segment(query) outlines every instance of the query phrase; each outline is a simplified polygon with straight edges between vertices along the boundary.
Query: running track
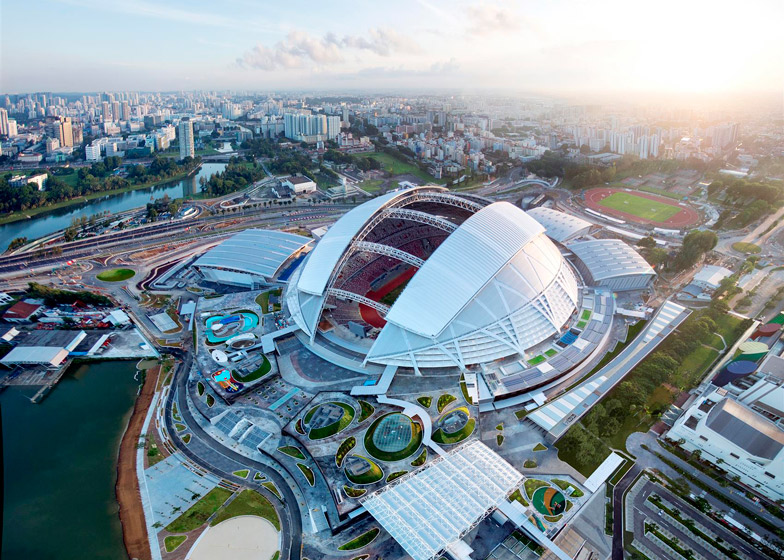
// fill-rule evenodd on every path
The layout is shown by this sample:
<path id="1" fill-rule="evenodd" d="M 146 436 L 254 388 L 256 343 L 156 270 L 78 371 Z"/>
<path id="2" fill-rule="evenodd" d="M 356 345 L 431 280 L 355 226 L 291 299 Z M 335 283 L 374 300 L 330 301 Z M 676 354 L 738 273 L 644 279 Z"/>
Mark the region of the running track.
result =
<path id="1" fill-rule="evenodd" d="M 700 217 L 697 211 L 690 206 L 681 204 L 674 200 L 640 191 L 627 191 L 622 189 L 604 188 L 596 188 L 585 192 L 585 202 L 587 207 L 595 211 L 606 214 L 632 222 L 646 224 L 674 229 L 682 229 L 700 223 Z M 633 195 L 680 208 L 679 212 L 664 222 L 659 222 L 645 219 L 632 214 L 607 207 L 600 204 L 603 199 L 616 192 L 620 192 Z"/>
<path id="2" fill-rule="evenodd" d="M 375 301 L 380 301 L 384 296 L 410 279 L 415 274 L 418 269 L 415 267 L 411 267 L 383 286 L 378 290 L 368 292 L 365 296 Z M 386 322 L 380 315 L 377 310 L 359 303 L 359 308 L 362 319 L 373 327 L 382 328 L 385 326 Z"/>

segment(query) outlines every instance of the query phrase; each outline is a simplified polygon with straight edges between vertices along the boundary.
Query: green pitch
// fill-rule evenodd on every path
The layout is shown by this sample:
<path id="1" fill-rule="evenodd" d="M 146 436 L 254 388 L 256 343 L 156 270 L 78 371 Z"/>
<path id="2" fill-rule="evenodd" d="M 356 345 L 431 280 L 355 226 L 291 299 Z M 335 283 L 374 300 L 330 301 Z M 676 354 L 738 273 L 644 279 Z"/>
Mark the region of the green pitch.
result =
<path id="1" fill-rule="evenodd" d="M 656 222 L 665 222 L 679 212 L 681 208 L 653 200 L 628 193 L 616 192 L 600 201 L 599 204 L 606 207 L 631 214 L 644 219 Z"/>

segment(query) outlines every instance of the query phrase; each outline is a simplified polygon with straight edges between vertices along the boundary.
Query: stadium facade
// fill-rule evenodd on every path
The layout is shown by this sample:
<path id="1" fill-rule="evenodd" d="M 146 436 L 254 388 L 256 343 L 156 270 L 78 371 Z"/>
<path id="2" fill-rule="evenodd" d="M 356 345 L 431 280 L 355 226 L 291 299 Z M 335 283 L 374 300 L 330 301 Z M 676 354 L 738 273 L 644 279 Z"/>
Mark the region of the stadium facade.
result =
<path id="1" fill-rule="evenodd" d="M 412 368 L 417 371 L 427 368 L 466 368 L 517 355 L 563 331 L 579 306 L 580 293 L 577 275 L 553 242 L 548 238 L 542 225 L 519 208 L 505 202 L 494 202 L 472 195 L 453 193 L 439 187 L 427 186 L 392 192 L 374 199 L 348 212 L 331 228 L 290 279 L 285 298 L 291 317 L 315 345 L 324 344 L 361 357 L 367 363 Z"/>

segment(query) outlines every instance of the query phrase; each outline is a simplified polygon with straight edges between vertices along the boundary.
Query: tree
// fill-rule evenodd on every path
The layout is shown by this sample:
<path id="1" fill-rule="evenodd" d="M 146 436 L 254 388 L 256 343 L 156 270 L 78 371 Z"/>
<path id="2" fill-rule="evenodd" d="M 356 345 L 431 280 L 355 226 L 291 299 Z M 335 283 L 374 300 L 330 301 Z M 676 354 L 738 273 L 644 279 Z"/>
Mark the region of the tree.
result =
<path id="1" fill-rule="evenodd" d="M 718 242 L 718 238 L 715 232 L 709 231 L 691 230 L 685 237 L 681 248 L 675 259 L 675 267 L 678 272 L 692 266 L 707 252 L 712 250 Z"/>
<path id="2" fill-rule="evenodd" d="M 654 238 L 650 236 L 646 236 L 641 239 L 637 242 L 637 246 L 642 248 L 651 249 L 656 247 L 656 242 Z"/>

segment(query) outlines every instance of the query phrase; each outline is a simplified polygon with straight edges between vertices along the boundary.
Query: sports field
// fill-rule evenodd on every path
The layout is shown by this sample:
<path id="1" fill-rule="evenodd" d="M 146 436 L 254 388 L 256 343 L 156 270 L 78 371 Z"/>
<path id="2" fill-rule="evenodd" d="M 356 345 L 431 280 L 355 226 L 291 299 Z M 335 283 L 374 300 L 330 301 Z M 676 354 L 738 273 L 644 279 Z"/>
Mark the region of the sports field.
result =
<path id="1" fill-rule="evenodd" d="M 680 212 L 681 208 L 677 206 L 667 204 L 625 192 L 616 192 L 602 199 L 599 204 L 608 208 L 631 214 L 638 217 L 655 222 L 665 222 Z"/>

